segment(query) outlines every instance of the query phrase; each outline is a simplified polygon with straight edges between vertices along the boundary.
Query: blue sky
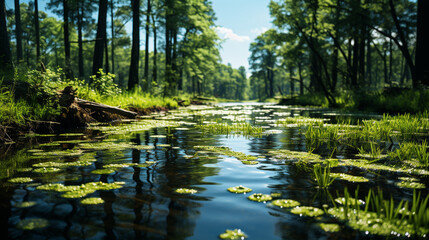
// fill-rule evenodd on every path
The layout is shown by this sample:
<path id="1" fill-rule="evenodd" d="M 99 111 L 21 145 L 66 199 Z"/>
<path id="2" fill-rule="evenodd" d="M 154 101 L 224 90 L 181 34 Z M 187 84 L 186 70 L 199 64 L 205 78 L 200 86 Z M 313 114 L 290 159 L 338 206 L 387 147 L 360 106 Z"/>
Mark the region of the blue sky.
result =
<path id="1" fill-rule="evenodd" d="M 218 25 L 217 30 L 219 36 L 225 40 L 220 51 L 222 59 L 225 64 L 230 63 L 235 69 L 241 66 L 245 66 L 248 70 L 248 57 L 250 56 L 249 47 L 250 43 L 261 33 L 270 28 L 272 24 L 270 19 L 268 5 L 271 0 L 212 0 L 214 10 L 216 13 L 217 19 L 216 24 Z"/>
<path id="2" fill-rule="evenodd" d="M 225 64 L 230 63 L 235 68 L 242 66 L 246 67 L 248 70 L 248 57 L 250 56 L 249 47 L 250 44 L 258 35 L 271 27 L 268 5 L 270 0 L 212 0 L 213 7 L 216 14 L 217 20 L 216 22 L 218 35 L 224 40 L 220 51 L 223 63 Z M 42 11 L 47 11 L 44 4 L 48 1 L 39 0 L 39 9 Z M 14 8 L 13 0 L 6 0 L 6 8 L 9 9 Z M 129 25 L 127 30 L 131 34 L 131 23 Z M 28 0 L 22 0 L 19 2 L 28 2 Z"/>

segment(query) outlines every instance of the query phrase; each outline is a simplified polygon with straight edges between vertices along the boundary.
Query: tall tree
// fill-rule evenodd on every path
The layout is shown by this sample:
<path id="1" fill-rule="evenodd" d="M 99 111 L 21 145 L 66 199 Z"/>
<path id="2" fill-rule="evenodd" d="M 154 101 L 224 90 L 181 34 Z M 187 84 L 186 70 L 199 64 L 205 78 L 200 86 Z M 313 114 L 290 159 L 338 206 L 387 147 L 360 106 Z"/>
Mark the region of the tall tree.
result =
<path id="1" fill-rule="evenodd" d="M 132 0 L 132 6 L 133 24 L 132 41 L 131 60 L 130 67 L 128 84 L 128 88 L 129 90 L 134 88 L 138 85 L 139 81 L 139 70 L 138 72 L 139 58 L 140 36 L 140 30 L 139 32 L 140 24 L 140 0 Z"/>
<path id="2" fill-rule="evenodd" d="M 100 76 L 99 75 L 99 69 L 103 69 L 103 61 L 104 45 L 106 41 L 106 37 L 107 15 L 107 0 L 99 0 L 99 7 L 98 18 L 97 29 L 95 45 L 94 49 L 93 62 L 92 75 Z"/>
<path id="3" fill-rule="evenodd" d="M 144 77 L 142 77 L 146 80 L 148 89 L 150 88 L 149 73 L 149 43 L 150 25 L 151 5 L 151 0 L 147 0 L 147 4 L 146 21 L 145 29 L 146 33 L 145 44 L 145 53 L 144 72 Z"/>
<path id="4" fill-rule="evenodd" d="M 37 65 L 40 60 L 40 37 L 39 20 L 38 2 L 38 0 L 35 0 L 34 3 L 34 13 L 35 27 L 36 45 L 36 53 Z"/>
<path id="5" fill-rule="evenodd" d="M 6 22 L 6 15 L 5 0 L 0 0 L 0 74 L 8 74 L 12 72 L 12 59 L 9 41 Z"/>
<path id="6" fill-rule="evenodd" d="M 63 19 L 64 23 L 63 27 L 64 31 L 64 40 L 65 60 L 65 69 L 66 77 L 70 79 L 73 77 L 72 74 L 71 62 L 70 58 L 71 52 L 70 54 L 70 49 L 69 30 L 69 5 L 68 0 L 63 0 Z"/>
<path id="7" fill-rule="evenodd" d="M 418 0 L 417 17 L 417 31 L 416 54 L 415 59 L 416 75 L 417 81 L 429 87 L 429 62 L 427 58 L 429 55 L 429 38 L 425 30 L 424 24 L 429 24 L 429 1 L 425 0 Z"/>
<path id="8" fill-rule="evenodd" d="M 77 13 L 78 37 L 78 65 L 79 77 L 82 78 L 84 77 L 84 73 L 83 46 L 83 17 L 84 13 L 83 0 L 78 0 L 77 5 Z"/>
<path id="9" fill-rule="evenodd" d="M 111 71 L 114 75 L 115 71 L 115 58 L 114 53 L 115 43 L 114 45 L 115 36 L 114 25 L 115 27 L 114 20 L 114 4 L 113 0 L 110 0 L 110 6 L 111 24 L 111 55 L 112 69 Z"/>
<path id="10" fill-rule="evenodd" d="M 14 2 L 15 6 L 15 28 L 16 40 L 17 56 L 17 60 L 18 64 L 23 58 L 22 45 L 22 31 L 21 20 L 20 5 L 19 0 L 15 0 Z"/>

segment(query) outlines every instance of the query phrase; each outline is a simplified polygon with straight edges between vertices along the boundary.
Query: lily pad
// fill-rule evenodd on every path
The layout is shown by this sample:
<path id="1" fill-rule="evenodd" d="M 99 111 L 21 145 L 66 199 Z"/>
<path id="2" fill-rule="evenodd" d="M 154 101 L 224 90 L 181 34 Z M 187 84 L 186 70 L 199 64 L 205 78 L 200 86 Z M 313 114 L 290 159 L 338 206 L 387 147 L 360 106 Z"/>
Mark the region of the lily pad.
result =
<path id="1" fill-rule="evenodd" d="M 91 173 L 96 174 L 101 174 L 99 175 L 104 174 L 110 174 L 115 172 L 115 170 L 111 169 L 107 168 L 109 169 L 98 169 L 91 171 Z"/>
<path id="2" fill-rule="evenodd" d="M 14 207 L 21 208 L 26 208 L 31 207 L 36 205 L 37 203 L 33 201 L 26 201 L 22 202 L 19 202 L 14 204 Z"/>
<path id="3" fill-rule="evenodd" d="M 24 230 L 30 230 L 47 227 L 49 225 L 49 221 L 45 219 L 39 218 L 33 218 L 29 219 L 24 219 L 19 222 L 16 226 L 18 228 Z"/>
<path id="4" fill-rule="evenodd" d="M 344 180 L 352 182 L 368 182 L 369 180 L 367 178 L 359 176 L 355 176 L 343 173 L 331 173 L 330 176 L 334 178 L 338 178 Z"/>
<path id="5" fill-rule="evenodd" d="M 94 197 L 92 198 L 86 198 L 81 200 L 81 203 L 85 205 L 93 205 L 100 204 L 104 203 L 104 200 L 102 198 L 98 198 Z"/>
<path id="6" fill-rule="evenodd" d="M 288 199 L 279 199 L 272 201 L 272 204 L 281 208 L 286 208 L 295 207 L 300 205 L 300 202 L 294 200 Z"/>
<path id="7" fill-rule="evenodd" d="M 401 188 L 405 188 L 418 189 L 422 189 L 426 188 L 425 184 L 419 182 L 407 181 L 400 181 L 402 182 L 397 182 L 396 185 L 397 186 Z"/>
<path id="8" fill-rule="evenodd" d="M 61 169 L 57 168 L 49 167 L 47 168 L 38 168 L 33 170 L 33 172 L 40 173 L 52 173 L 61 171 Z"/>
<path id="9" fill-rule="evenodd" d="M 259 193 L 255 193 L 251 195 L 248 198 L 249 200 L 259 202 L 264 202 L 272 200 L 272 197 L 270 195 L 266 194 Z"/>
<path id="10" fill-rule="evenodd" d="M 25 183 L 32 182 L 33 180 L 32 178 L 26 177 L 19 177 L 15 178 L 12 178 L 8 180 L 9 182 L 14 183 Z"/>
<path id="11" fill-rule="evenodd" d="M 256 165 L 260 162 L 256 161 L 251 161 L 245 160 L 240 162 L 244 163 L 242 164 L 249 165 Z"/>
<path id="12" fill-rule="evenodd" d="M 294 214 L 300 215 L 301 216 L 316 217 L 324 214 L 324 211 L 318 208 L 309 206 L 299 206 L 294 208 L 290 211 Z"/>
<path id="13" fill-rule="evenodd" d="M 253 190 L 250 188 L 245 187 L 241 185 L 239 186 L 231 187 L 227 189 L 229 192 L 236 193 L 245 193 L 250 192 Z"/>
<path id="14" fill-rule="evenodd" d="M 233 240 L 241 240 L 247 238 L 247 236 L 243 231 L 242 233 L 241 229 L 237 229 L 231 230 L 227 229 L 225 232 L 225 233 L 220 234 L 219 237 L 220 239 Z"/>
<path id="15" fill-rule="evenodd" d="M 194 189 L 182 188 L 178 188 L 180 189 L 176 189 L 175 192 L 181 194 L 194 194 L 198 192 L 198 191 Z"/>
<path id="16" fill-rule="evenodd" d="M 338 224 L 330 223 L 332 224 L 324 223 L 320 223 L 319 226 L 326 232 L 336 232 L 340 231 L 341 228 L 340 227 Z"/>

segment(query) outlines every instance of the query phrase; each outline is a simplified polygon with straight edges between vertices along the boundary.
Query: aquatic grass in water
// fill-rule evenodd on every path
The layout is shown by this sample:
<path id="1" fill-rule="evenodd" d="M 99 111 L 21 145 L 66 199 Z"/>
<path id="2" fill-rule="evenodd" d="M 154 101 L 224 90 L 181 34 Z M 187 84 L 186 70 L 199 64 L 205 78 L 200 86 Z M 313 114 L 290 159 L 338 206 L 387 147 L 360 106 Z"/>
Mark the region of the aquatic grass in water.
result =
<path id="1" fill-rule="evenodd" d="M 236 135 L 240 135 L 257 137 L 261 137 L 263 133 L 263 129 L 260 127 L 253 126 L 250 124 L 245 122 L 243 123 L 234 123 L 230 125 L 231 124 L 225 123 L 216 123 L 203 125 L 199 125 L 196 127 L 202 130 L 204 134 L 217 134 Z"/>
<path id="2" fill-rule="evenodd" d="M 104 202 L 105 201 L 101 198 L 97 198 L 95 197 L 93 198 L 86 198 L 81 200 L 81 204 L 88 205 L 92 205 L 103 204 Z"/>
<path id="3" fill-rule="evenodd" d="M 272 199 L 272 197 L 270 195 L 266 194 L 259 193 L 255 193 L 251 195 L 248 198 L 249 200 L 258 202 L 262 202 L 271 201 Z"/>
<path id="4" fill-rule="evenodd" d="M 12 178 L 8 180 L 9 182 L 14 183 L 25 183 L 32 182 L 33 180 L 32 178 L 26 177 L 15 177 L 17 178 Z"/>
<path id="5" fill-rule="evenodd" d="M 229 192 L 241 194 L 242 193 L 247 193 L 252 191 L 252 189 L 250 188 L 245 187 L 241 185 L 233 187 L 231 187 L 227 189 Z"/>
<path id="6" fill-rule="evenodd" d="M 338 224 L 332 223 L 331 224 L 325 223 L 322 223 L 318 224 L 322 229 L 323 230 L 326 232 L 338 232 L 342 229 L 341 228 Z"/>
<path id="7" fill-rule="evenodd" d="M 291 213 L 302 216 L 315 217 L 320 216 L 324 214 L 324 211 L 321 209 L 315 207 L 307 206 L 297 206 L 291 210 Z"/>
<path id="8" fill-rule="evenodd" d="M 179 188 L 175 190 L 176 193 L 183 194 L 194 194 L 198 192 L 198 191 L 194 189 L 183 188 Z"/>
<path id="9" fill-rule="evenodd" d="M 194 146 L 194 149 L 201 151 L 208 151 L 213 152 L 224 155 L 234 157 L 241 161 L 254 161 L 258 159 L 258 157 L 250 155 L 245 154 L 241 152 L 233 151 L 228 147 L 210 146 Z"/>
<path id="10" fill-rule="evenodd" d="M 300 202 L 294 200 L 288 199 L 279 199 L 272 201 L 272 204 L 281 208 L 288 208 L 295 207 L 300 205 Z"/>
<path id="11" fill-rule="evenodd" d="M 339 179 L 348 181 L 353 182 L 368 182 L 369 180 L 367 178 L 359 176 L 355 176 L 343 173 L 330 173 L 330 176 L 333 178 L 339 178 Z"/>
<path id="12" fill-rule="evenodd" d="M 225 232 L 225 233 L 220 234 L 219 237 L 220 239 L 233 240 L 242 240 L 246 238 L 247 238 L 247 236 L 243 231 L 242 233 L 241 229 L 237 229 L 231 230 L 227 229 Z"/>
<path id="13" fill-rule="evenodd" d="M 323 167 L 319 164 L 315 164 L 313 168 L 313 172 L 315 177 L 316 182 L 320 188 L 328 188 L 332 183 L 335 179 L 336 178 L 332 178 L 330 174 L 330 170 L 329 163 L 327 167 Z"/>
<path id="14" fill-rule="evenodd" d="M 107 183 L 99 182 L 90 182 L 80 185 L 70 185 L 66 186 L 60 183 L 40 185 L 35 189 L 42 190 L 60 192 L 66 192 L 61 197 L 68 198 L 82 198 L 98 190 L 111 190 L 121 188 L 126 183 L 122 182 Z"/>

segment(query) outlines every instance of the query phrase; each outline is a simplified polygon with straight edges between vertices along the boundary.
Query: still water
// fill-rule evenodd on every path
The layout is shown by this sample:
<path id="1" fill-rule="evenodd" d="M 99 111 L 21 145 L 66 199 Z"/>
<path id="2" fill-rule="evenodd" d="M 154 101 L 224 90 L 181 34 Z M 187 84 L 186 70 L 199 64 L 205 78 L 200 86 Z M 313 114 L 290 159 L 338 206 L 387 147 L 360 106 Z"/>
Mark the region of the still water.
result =
<path id="1" fill-rule="evenodd" d="M 28 142 L 25 148 L 17 150 L 2 160 L 0 186 L 1 238 L 19 239 L 219 239 L 219 235 L 227 229 L 241 229 L 251 239 L 361 239 L 369 236 L 342 225 L 341 231 L 336 233 L 326 233 L 317 225 L 321 222 L 338 222 L 328 216 L 313 218 L 293 214 L 288 210 L 274 206 L 268 202 L 253 202 L 246 198 L 253 193 L 276 194 L 282 198 L 298 200 L 302 205 L 320 207 L 328 201 L 318 190 L 311 174 L 269 156 L 268 151 L 274 149 L 287 149 L 297 151 L 306 151 L 305 138 L 300 127 L 283 128 L 275 124 L 277 119 L 293 116 L 332 118 L 333 122 L 339 115 L 327 110 L 312 108 L 279 107 L 268 104 L 221 104 L 216 107 L 202 107 L 152 117 L 179 123 L 171 127 L 156 127 L 145 130 L 113 130 L 105 132 L 95 127 L 91 130 L 86 129 L 76 134 L 49 136 L 28 136 L 20 141 Z M 97 205 L 85 205 L 81 203 L 82 198 L 63 198 L 62 192 L 39 190 L 37 186 L 50 183 L 60 183 L 66 186 L 77 185 L 100 181 L 106 183 L 121 182 L 122 188 L 110 190 L 97 190 L 84 197 L 99 197 L 105 202 Z M 236 135 L 204 134 L 194 125 L 217 121 L 231 121 L 242 120 L 266 129 L 268 133 L 257 137 Z M 372 181 L 360 185 L 361 191 L 376 186 L 383 187 L 396 198 L 409 198 L 412 191 L 389 187 L 389 177 L 368 172 L 363 174 Z M 197 151 L 194 146 L 226 146 L 235 151 L 259 157 L 257 165 L 246 165 L 233 157 L 207 151 Z M 50 161 L 67 163 L 92 158 L 90 165 L 61 167 L 58 172 L 36 173 L 34 165 Z M 29 219 L 42 219 L 46 225 L 26 231 L 19 223 Z M 123 164 L 136 164 L 115 168 L 113 173 L 100 175 L 91 172 L 108 164 Z M 352 190 L 357 187 L 344 181 L 336 181 L 328 191 L 335 196 L 347 186 Z M 229 193 L 226 188 L 243 185 L 254 190 L 246 194 Z M 150 146 L 146 149 L 118 148 L 114 147 L 123 143 Z M 81 147 L 86 143 L 105 142 L 104 148 L 97 149 Z M 199 191 L 194 194 L 179 194 L 174 191 L 179 188 L 191 188 Z M 29 177 L 33 181 L 25 183 L 12 183 L 8 180 L 17 177 Z M 340 158 L 346 157 L 349 151 L 345 148 L 335 154 Z M 72 154 L 54 153 L 69 149 Z M 324 156 L 329 155 L 322 149 L 318 153 Z M 339 170 L 348 172 L 357 170 L 344 168 Z M 147 162 L 152 163 L 145 166 L 137 166 Z M 30 202 L 30 207 L 21 205 Z"/>

